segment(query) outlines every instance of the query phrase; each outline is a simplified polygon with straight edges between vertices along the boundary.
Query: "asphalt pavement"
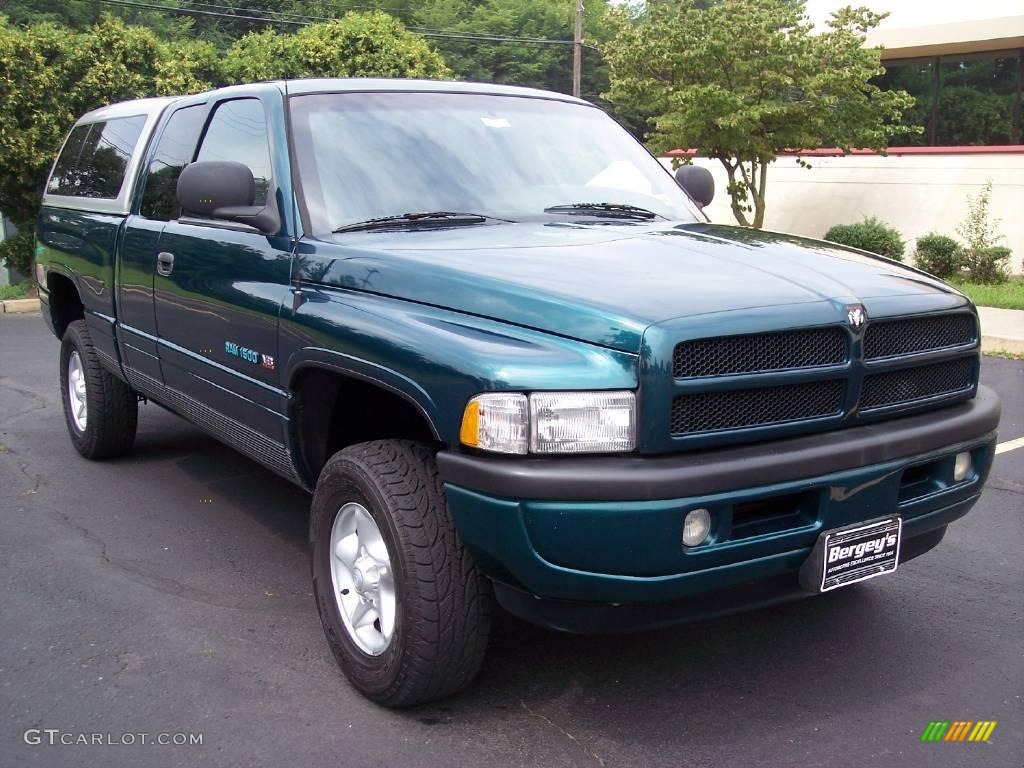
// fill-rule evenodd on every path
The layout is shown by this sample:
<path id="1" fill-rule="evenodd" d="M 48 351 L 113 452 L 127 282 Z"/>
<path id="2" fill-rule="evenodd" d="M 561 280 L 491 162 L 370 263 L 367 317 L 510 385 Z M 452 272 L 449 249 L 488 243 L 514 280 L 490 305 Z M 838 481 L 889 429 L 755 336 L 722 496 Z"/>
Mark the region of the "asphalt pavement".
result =
<path id="1" fill-rule="evenodd" d="M 505 618 L 499 621 L 483 671 L 471 689 L 454 699 L 405 712 L 383 711 L 350 689 L 326 647 L 310 591 L 306 547 L 308 496 L 154 405 L 142 407 L 136 451 L 122 460 L 94 464 L 79 457 L 68 440 L 58 393 L 57 344 L 38 315 L 6 315 L 0 326 L 0 766 L 404 766 L 541 766 L 972 766 L 998 768 L 1024 765 L 1024 559 L 1024 447 L 1000 453 L 983 499 L 967 517 L 952 526 L 940 547 L 885 577 L 819 598 L 646 634 L 600 638 L 558 635 Z M 982 378 L 1004 398 L 1001 442 L 1024 436 L 1024 362 L 985 357 Z M 987 743 L 921 743 L 920 734 L 932 720 L 993 720 L 998 722 Z M 202 744 L 153 744 L 160 734 L 201 734 Z"/>

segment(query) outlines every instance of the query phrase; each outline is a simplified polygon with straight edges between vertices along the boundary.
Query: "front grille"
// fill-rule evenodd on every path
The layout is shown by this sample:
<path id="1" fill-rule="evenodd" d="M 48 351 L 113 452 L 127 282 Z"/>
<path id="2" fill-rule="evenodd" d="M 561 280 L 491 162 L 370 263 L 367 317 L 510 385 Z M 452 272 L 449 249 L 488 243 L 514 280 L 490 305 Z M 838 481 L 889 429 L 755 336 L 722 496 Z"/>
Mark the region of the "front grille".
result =
<path id="1" fill-rule="evenodd" d="M 906 403 L 941 395 L 967 391 L 974 385 L 974 362 L 972 358 L 960 359 L 882 373 L 872 374 L 865 377 L 860 400 L 860 409 L 865 410 Z"/>
<path id="2" fill-rule="evenodd" d="M 845 385 L 843 380 L 827 380 L 798 384 L 752 389 L 698 393 L 679 396 L 674 399 L 671 417 L 671 432 L 676 435 L 734 429 L 838 415 L 842 409 Z"/>
<path id="3" fill-rule="evenodd" d="M 976 334 L 974 317 L 966 312 L 927 317 L 887 320 L 870 323 L 864 336 L 864 357 L 869 360 L 949 348 L 969 344 L 975 340 Z"/>
<path id="4" fill-rule="evenodd" d="M 847 359 L 847 335 L 837 327 L 828 327 L 769 333 L 738 335 L 688 341 L 676 345 L 673 356 L 673 376 L 677 378 L 699 377 L 805 368 L 841 364 Z"/>

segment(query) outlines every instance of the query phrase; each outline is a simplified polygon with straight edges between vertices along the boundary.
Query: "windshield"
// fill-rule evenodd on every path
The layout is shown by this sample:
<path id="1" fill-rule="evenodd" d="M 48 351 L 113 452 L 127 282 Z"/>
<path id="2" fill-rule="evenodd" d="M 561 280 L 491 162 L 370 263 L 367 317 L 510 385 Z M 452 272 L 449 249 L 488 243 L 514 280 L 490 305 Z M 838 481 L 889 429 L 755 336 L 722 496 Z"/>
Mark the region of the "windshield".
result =
<path id="1" fill-rule="evenodd" d="M 386 92 L 382 93 L 341 93 L 292 96 L 290 105 L 295 146 L 304 200 L 314 233 L 322 234 L 367 220 L 424 211 L 455 211 L 514 221 L 547 221 L 612 216 L 597 209 L 571 209 L 576 203 L 636 206 L 668 220 L 694 222 L 699 214 L 665 168 L 613 120 L 597 108 L 549 99 L 475 94 Z"/>

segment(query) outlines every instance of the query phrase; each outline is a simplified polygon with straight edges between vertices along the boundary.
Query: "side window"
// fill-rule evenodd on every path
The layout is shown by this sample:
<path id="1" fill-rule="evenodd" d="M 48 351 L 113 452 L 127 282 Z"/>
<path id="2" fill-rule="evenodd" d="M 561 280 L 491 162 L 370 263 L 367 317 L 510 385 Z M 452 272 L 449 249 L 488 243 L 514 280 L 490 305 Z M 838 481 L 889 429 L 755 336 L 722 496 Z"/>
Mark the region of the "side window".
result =
<path id="1" fill-rule="evenodd" d="M 252 171 L 255 182 L 255 205 L 262 206 L 266 204 L 272 174 L 264 111 L 261 102 L 257 99 L 248 98 L 223 102 L 216 109 L 209 124 L 197 157 L 196 161 L 235 161 L 247 165 Z"/>
<path id="2" fill-rule="evenodd" d="M 127 165 L 135 149 L 146 120 L 144 114 L 77 126 L 71 133 L 57 162 L 47 188 L 48 193 L 77 197 L 114 199 L 118 196 L 124 181 Z"/>
<path id="3" fill-rule="evenodd" d="M 166 221 L 178 218 L 179 210 L 176 198 L 177 180 L 184 166 L 191 161 L 203 124 L 206 106 L 201 104 L 180 109 L 172 114 L 161 135 L 149 166 L 140 209 L 141 215 L 149 219 Z"/>

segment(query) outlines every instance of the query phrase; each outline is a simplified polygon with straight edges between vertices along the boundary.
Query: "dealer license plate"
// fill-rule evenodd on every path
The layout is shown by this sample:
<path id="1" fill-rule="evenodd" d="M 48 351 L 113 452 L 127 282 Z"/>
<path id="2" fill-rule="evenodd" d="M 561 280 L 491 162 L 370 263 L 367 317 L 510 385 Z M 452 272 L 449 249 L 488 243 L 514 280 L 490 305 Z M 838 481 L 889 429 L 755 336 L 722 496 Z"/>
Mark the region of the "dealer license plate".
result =
<path id="1" fill-rule="evenodd" d="M 895 571 L 898 564 L 901 539 L 902 521 L 900 517 L 891 517 L 869 523 L 822 533 L 820 556 L 822 561 L 819 591 L 824 592 Z"/>

